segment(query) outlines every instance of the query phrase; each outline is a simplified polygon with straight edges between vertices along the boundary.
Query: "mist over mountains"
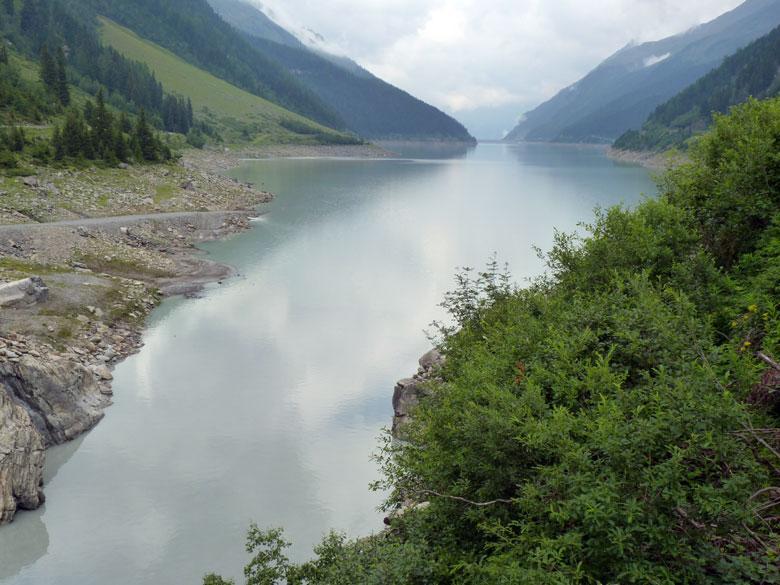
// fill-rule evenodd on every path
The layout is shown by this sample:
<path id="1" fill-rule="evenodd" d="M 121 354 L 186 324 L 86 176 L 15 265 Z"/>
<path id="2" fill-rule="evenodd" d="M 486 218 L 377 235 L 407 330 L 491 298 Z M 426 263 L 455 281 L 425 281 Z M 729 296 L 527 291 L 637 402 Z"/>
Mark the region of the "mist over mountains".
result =
<path id="1" fill-rule="evenodd" d="M 525 141 L 611 143 L 629 129 L 638 129 L 655 108 L 721 64 L 723 59 L 775 28 L 780 22 L 780 0 L 749 0 L 737 8 L 707 23 L 680 34 L 657 41 L 624 47 L 602 63 L 578 82 L 563 89 L 556 96 L 524 115 L 522 120 L 506 137 L 506 141 Z"/>

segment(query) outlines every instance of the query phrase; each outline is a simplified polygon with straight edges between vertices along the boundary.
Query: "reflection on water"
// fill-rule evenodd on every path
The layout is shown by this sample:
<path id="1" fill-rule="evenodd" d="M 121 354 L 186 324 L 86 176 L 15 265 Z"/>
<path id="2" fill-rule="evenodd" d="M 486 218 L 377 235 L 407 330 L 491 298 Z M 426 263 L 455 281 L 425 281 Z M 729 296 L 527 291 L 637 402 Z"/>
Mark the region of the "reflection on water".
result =
<path id="1" fill-rule="evenodd" d="M 446 141 L 438 142 L 420 142 L 398 141 L 382 141 L 377 143 L 380 146 L 402 158 L 435 160 L 433 159 L 453 159 L 465 157 L 468 153 L 472 152 L 476 149 L 476 145 L 462 142 L 450 142 Z"/>
<path id="2" fill-rule="evenodd" d="M 441 313 L 437 306 L 459 265 L 481 265 L 496 250 L 518 279 L 539 273 L 541 266 L 530 246 L 550 246 L 553 226 L 569 231 L 590 217 L 593 206 L 634 201 L 654 188 L 645 171 L 613 164 L 596 151 L 552 147 L 485 145 L 453 160 L 294 160 L 249 162 L 234 176 L 263 185 L 279 195 L 253 230 L 228 241 L 206 245 L 213 258 L 234 264 L 242 276 L 210 289 L 203 300 L 168 300 L 154 314 L 143 351 L 120 365 L 115 372 L 115 405 L 47 484 L 48 503 L 43 511 L 20 515 L 16 525 L 0 531 L 1 584 L 197 583 L 207 570 L 237 577 L 245 560 L 243 537 L 251 519 L 265 526 L 283 525 L 296 545 L 291 555 L 300 560 L 331 526 L 357 536 L 381 529 L 380 497 L 366 488 L 378 475 L 370 457 L 381 429 L 390 423 L 393 381 L 414 371 L 417 357 L 429 347 L 422 330 Z M 50 456 L 48 474 L 57 464 Z"/>
<path id="3" fill-rule="evenodd" d="M 49 536 L 42 517 L 45 512 L 45 505 L 37 510 L 18 513 L 14 522 L 7 526 L 2 527 L 2 537 L 0 549 L 0 580 L 17 574 L 24 568 L 31 565 L 47 552 L 49 544 Z M 84 436 L 73 441 L 47 450 L 47 459 L 44 471 L 44 483 L 48 486 L 54 481 L 60 468 L 69 460 L 78 449 L 84 440 Z"/>

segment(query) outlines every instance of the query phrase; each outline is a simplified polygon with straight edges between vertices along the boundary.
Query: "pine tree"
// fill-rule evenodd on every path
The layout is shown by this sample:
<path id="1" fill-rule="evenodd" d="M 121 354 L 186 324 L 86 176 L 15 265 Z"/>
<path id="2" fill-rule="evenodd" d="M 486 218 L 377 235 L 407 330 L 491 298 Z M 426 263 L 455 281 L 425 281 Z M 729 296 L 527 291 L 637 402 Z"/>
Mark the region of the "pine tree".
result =
<path id="1" fill-rule="evenodd" d="M 57 76 L 56 64 L 47 46 L 45 44 L 40 51 L 40 78 L 48 91 L 56 92 Z"/>
<path id="2" fill-rule="evenodd" d="M 9 60 L 8 51 L 4 40 L 0 37 L 0 64 L 8 64 Z"/>
<path id="3" fill-rule="evenodd" d="M 127 142 L 121 129 L 119 121 L 113 131 L 113 152 L 116 159 L 120 161 L 125 161 L 128 159 L 129 153 Z"/>
<path id="4" fill-rule="evenodd" d="M 115 142 L 113 117 L 106 107 L 103 91 L 101 87 L 96 97 L 96 103 L 93 112 L 91 121 L 92 131 L 92 140 L 94 151 L 97 157 L 113 162 Z"/>
<path id="5" fill-rule="evenodd" d="M 66 60 L 63 48 L 60 45 L 57 50 L 55 69 L 56 78 L 55 85 L 56 94 L 61 105 L 66 106 L 70 105 L 70 94 L 68 84 L 66 68 Z"/>
<path id="6" fill-rule="evenodd" d="M 5 11 L 9 16 L 13 16 L 15 13 L 15 7 L 14 0 L 4 0 L 4 5 Z"/>
<path id="7" fill-rule="evenodd" d="M 159 154 L 158 143 L 149 125 L 145 111 L 142 109 L 136 123 L 134 134 L 134 138 L 136 154 L 143 160 L 152 162 L 159 160 Z"/>
<path id="8" fill-rule="evenodd" d="M 26 143 L 26 137 L 23 128 L 16 126 L 12 130 L 9 138 L 9 146 L 12 151 L 19 152 L 23 150 Z"/>
<path id="9" fill-rule="evenodd" d="M 132 133 L 133 128 L 132 124 L 126 112 L 122 112 L 119 119 L 119 128 L 123 133 L 128 134 Z"/>
<path id="10" fill-rule="evenodd" d="M 51 141 L 51 145 L 54 151 L 54 159 L 59 161 L 63 159 L 65 155 L 65 148 L 63 139 L 63 135 L 62 131 L 59 126 L 55 126 L 54 129 Z"/>
<path id="11" fill-rule="evenodd" d="M 83 118 L 77 109 L 70 109 L 67 114 L 65 122 L 61 132 L 62 149 L 63 155 L 72 158 L 77 158 L 85 155 L 92 150 L 88 143 L 88 138 Z"/>

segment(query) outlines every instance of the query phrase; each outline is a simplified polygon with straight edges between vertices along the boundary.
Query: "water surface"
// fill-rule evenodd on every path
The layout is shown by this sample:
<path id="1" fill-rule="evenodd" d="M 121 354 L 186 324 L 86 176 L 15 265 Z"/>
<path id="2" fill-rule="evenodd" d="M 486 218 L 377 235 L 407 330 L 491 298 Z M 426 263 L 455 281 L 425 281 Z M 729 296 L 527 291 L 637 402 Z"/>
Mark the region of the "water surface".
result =
<path id="1" fill-rule="evenodd" d="M 0 530 L 0 583 L 4 585 L 180 583 L 196 584 L 207 570 L 238 578 L 246 560 L 242 541 L 250 520 L 266 526 L 283 525 L 296 545 L 292 556 L 302 560 L 330 527 L 360 536 L 381 529 L 380 496 L 366 489 L 378 473 L 370 458 L 382 428 L 390 423 L 393 382 L 415 371 L 417 357 L 429 348 L 423 329 L 441 314 L 437 304 L 452 285 L 456 266 L 482 266 L 494 251 L 519 280 L 539 273 L 542 267 L 531 246 L 549 247 L 554 226 L 571 232 L 598 205 L 631 204 L 656 190 L 644 169 L 614 164 L 596 149 L 534 145 L 518 146 L 484 145 L 455 158 L 391 160 L 285 160 L 249 162 L 232 174 L 261 185 L 278 195 L 254 229 L 230 240 L 205 246 L 213 258 L 235 265 L 242 275 L 196 300 L 168 300 L 152 315 L 144 349 L 115 369 L 115 404 L 97 428 L 77 442 L 50 450 L 46 471 L 48 503 L 39 511 L 20 513 L 13 524 Z"/>

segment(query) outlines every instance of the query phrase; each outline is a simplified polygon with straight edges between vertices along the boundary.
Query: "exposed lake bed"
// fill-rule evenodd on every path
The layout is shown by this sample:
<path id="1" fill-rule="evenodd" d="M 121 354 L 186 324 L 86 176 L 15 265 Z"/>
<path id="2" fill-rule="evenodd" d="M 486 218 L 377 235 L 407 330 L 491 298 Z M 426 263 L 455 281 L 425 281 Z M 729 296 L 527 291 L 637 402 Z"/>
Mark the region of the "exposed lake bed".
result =
<path id="1" fill-rule="evenodd" d="M 235 266 L 241 277 L 208 288 L 202 300 L 170 299 L 152 314 L 143 350 L 115 369 L 115 403 L 105 420 L 74 449 L 72 444 L 54 449 L 47 464 L 49 502 L 39 511 L 21 514 L 13 525 L 0 529 L 0 574 L 6 583 L 196 582 L 207 570 L 235 576 L 244 561 L 243 536 L 250 520 L 266 526 L 284 525 L 295 544 L 294 555 L 301 559 L 331 526 L 355 536 L 381 529 L 380 496 L 366 489 L 378 473 L 370 457 L 382 428 L 390 425 L 392 388 L 396 378 L 416 368 L 417 357 L 430 347 L 423 331 L 440 313 L 437 307 L 458 266 L 481 266 L 497 250 L 518 281 L 539 274 L 542 266 L 531 245 L 549 248 L 554 227 L 569 232 L 591 217 L 592 207 L 635 202 L 655 189 L 646 170 L 610 162 L 600 150 L 537 145 L 483 145 L 459 158 L 370 160 L 298 159 L 248 162 L 230 174 L 277 194 L 276 200 L 250 231 L 227 241 L 205 244 L 210 259 Z"/>

